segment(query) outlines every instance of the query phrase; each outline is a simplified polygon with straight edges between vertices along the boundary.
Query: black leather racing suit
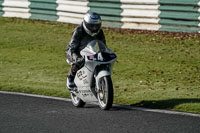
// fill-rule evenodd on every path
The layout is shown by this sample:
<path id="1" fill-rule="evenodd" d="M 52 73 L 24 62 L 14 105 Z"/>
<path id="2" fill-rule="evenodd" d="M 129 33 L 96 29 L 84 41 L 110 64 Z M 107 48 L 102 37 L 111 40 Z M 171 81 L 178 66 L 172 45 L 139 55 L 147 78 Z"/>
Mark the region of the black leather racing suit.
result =
<path id="1" fill-rule="evenodd" d="M 82 56 L 81 58 L 80 51 L 83 49 L 87 46 L 87 44 L 93 40 L 101 40 L 106 46 L 106 42 L 104 34 L 102 28 L 100 31 L 96 36 L 90 36 L 89 33 L 88 35 L 84 29 L 83 24 L 82 22 L 79 26 L 77 26 L 73 32 L 73 34 L 71 40 L 68 45 L 66 49 L 66 55 L 68 60 L 72 66 L 71 70 L 70 70 L 73 75 L 75 74 L 77 70 L 81 68 L 84 64 L 84 60 Z"/>

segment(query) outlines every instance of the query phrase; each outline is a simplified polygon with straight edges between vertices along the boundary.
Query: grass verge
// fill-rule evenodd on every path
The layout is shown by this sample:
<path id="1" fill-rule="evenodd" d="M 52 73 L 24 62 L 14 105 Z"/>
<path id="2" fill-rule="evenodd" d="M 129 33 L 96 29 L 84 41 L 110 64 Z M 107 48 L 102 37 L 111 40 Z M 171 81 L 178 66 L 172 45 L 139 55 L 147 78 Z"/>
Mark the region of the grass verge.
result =
<path id="1" fill-rule="evenodd" d="M 135 106 L 173 110 L 189 112 L 200 113 L 200 39 L 200 35 L 184 34 L 175 35 L 173 34 L 165 34 L 154 32 L 149 33 L 104 29 L 108 46 L 115 51 L 118 56 L 118 62 L 115 64 L 112 77 L 115 90 L 114 102 L 118 104 L 134 105 Z M 69 93 L 65 88 L 66 75 L 69 67 L 65 61 L 65 48 L 71 37 L 72 30 L 74 29 L 75 25 L 64 24 L 62 23 L 26 20 L 13 18 L 0 18 L 0 90 L 23 92 L 27 93 L 47 95 L 63 97 L 69 97 Z"/>

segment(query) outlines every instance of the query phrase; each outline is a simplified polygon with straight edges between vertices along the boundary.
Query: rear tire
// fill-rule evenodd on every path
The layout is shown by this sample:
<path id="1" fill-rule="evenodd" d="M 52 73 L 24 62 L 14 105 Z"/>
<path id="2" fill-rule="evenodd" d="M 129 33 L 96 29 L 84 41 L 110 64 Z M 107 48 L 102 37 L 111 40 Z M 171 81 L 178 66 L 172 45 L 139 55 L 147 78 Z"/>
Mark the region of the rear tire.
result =
<path id="1" fill-rule="evenodd" d="M 103 110 L 108 110 L 112 107 L 113 101 L 113 86 L 112 81 L 110 76 L 104 76 L 106 77 L 102 77 L 100 80 L 100 87 L 101 85 L 99 92 L 97 93 L 97 97 L 99 104 L 100 108 Z"/>
<path id="2" fill-rule="evenodd" d="M 84 107 L 85 103 L 86 102 L 84 102 L 74 94 L 72 93 L 71 92 L 71 97 L 73 105 L 76 107 Z"/>

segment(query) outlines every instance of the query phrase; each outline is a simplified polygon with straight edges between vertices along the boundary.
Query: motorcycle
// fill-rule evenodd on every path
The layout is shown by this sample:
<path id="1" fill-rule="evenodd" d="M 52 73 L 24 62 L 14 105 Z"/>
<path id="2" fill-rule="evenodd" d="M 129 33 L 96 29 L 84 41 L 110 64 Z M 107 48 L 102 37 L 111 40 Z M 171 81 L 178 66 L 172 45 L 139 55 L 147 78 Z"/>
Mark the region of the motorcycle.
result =
<path id="1" fill-rule="evenodd" d="M 67 86 L 71 91 L 71 97 L 73 105 L 77 107 L 82 107 L 86 104 L 84 103 L 89 103 L 98 102 L 101 109 L 104 110 L 108 110 L 112 107 L 113 101 L 113 86 L 111 76 L 112 69 L 114 64 L 117 59 L 117 57 L 113 51 L 107 48 L 103 42 L 99 40 L 94 40 L 90 42 L 89 42 L 85 48 L 80 52 L 81 56 L 85 59 L 85 63 L 83 67 L 77 71 L 76 75 L 74 80 L 75 86 L 74 88 L 69 88 L 68 84 Z"/>

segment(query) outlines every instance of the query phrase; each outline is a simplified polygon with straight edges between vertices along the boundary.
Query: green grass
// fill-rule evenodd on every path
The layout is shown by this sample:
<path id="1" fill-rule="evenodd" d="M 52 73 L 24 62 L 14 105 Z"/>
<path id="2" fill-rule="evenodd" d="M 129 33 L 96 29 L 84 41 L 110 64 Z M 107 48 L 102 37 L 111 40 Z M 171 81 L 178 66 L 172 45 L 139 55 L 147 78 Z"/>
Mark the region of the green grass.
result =
<path id="1" fill-rule="evenodd" d="M 200 113 L 200 36 L 187 34 L 186 37 L 177 35 L 175 36 L 170 34 L 137 32 L 123 32 L 115 30 L 104 29 L 108 47 L 115 51 L 118 56 L 118 61 L 114 66 L 112 78 L 115 91 L 114 103 L 138 106 L 143 107 L 156 108 L 181 111 L 189 112 Z M 69 68 L 69 66 L 65 61 L 65 50 L 66 46 L 70 40 L 72 31 L 75 27 L 74 25 L 52 22 L 35 21 L 12 18 L 0 18 L 0 90 L 21 92 L 54 96 L 65 97 L 69 97 L 69 91 L 65 89 L 66 76 Z"/>

